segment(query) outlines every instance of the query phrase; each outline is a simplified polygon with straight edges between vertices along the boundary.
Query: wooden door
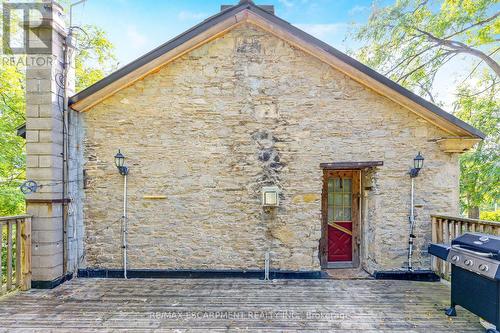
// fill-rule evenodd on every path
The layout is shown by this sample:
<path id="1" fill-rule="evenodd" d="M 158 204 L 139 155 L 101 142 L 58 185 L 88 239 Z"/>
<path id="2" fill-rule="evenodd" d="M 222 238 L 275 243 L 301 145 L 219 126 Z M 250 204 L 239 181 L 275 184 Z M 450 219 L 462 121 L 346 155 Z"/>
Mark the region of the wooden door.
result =
<path id="1" fill-rule="evenodd" d="M 358 231 L 359 191 L 359 171 L 343 170 L 325 170 L 323 194 L 323 206 L 324 254 L 324 263 L 333 265 L 338 264 L 343 264 L 337 267 L 353 267 L 357 265 L 358 259 Z"/>

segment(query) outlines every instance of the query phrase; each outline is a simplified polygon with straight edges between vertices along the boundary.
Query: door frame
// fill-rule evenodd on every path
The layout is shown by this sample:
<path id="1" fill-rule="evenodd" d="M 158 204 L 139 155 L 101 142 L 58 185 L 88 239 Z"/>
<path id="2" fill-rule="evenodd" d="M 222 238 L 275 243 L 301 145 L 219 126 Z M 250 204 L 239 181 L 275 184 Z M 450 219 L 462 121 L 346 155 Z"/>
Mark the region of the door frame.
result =
<path id="1" fill-rule="evenodd" d="M 361 170 L 328 169 L 323 169 L 323 180 L 321 206 L 322 210 L 322 225 L 321 230 L 322 230 L 319 248 L 320 258 L 320 263 L 322 268 L 354 268 L 359 267 L 360 241 L 360 227 L 361 189 Z M 328 206 L 328 179 L 339 172 L 341 174 L 345 172 L 352 173 L 352 240 L 352 261 L 350 262 L 328 263 L 328 222 L 327 218 Z"/>

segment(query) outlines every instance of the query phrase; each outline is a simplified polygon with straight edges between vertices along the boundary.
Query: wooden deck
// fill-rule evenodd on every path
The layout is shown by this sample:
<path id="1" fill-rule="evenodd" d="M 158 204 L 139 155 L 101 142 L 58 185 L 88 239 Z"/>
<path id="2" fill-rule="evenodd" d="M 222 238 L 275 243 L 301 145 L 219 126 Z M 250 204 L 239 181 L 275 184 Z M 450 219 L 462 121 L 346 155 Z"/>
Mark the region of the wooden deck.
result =
<path id="1" fill-rule="evenodd" d="M 185 332 L 231 332 L 235 331 L 270 332 L 322 331 L 329 332 L 483 332 L 477 317 L 458 307 L 458 317 L 449 320 L 441 310 L 448 304 L 449 288 L 442 283 L 366 280 L 281 280 L 273 282 L 237 279 L 205 280 L 181 280 L 173 279 L 151 280 L 77 279 L 51 290 L 33 290 L 9 295 L 0 299 L 0 331 L 10 332 L 23 331 L 69 332 L 110 331 L 122 330 L 148 332 L 166 331 Z"/>

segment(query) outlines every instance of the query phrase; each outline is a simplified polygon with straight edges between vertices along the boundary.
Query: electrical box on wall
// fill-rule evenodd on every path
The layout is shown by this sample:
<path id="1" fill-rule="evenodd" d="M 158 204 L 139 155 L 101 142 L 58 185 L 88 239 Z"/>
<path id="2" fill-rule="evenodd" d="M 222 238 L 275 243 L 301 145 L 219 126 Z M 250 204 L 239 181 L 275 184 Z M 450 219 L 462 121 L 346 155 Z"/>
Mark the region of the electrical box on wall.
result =
<path id="1" fill-rule="evenodd" d="M 278 187 L 276 186 L 268 186 L 262 188 L 262 203 L 263 207 L 278 207 L 279 205 L 279 195 L 280 191 Z"/>

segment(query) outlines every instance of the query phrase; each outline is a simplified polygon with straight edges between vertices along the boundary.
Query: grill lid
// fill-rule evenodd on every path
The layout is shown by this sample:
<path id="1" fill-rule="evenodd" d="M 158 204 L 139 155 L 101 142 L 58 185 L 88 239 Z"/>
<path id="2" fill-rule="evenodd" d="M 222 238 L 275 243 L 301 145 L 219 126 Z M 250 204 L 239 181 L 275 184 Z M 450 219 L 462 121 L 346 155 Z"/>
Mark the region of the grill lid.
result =
<path id="1" fill-rule="evenodd" d="M 461 247 L 474 251 L 493 254 L 492 258 L 500 261 L 500 237 L 486 234 L 474 233 L 466 233 L 452 240 L 452 245 L 458 245 Z"/>

